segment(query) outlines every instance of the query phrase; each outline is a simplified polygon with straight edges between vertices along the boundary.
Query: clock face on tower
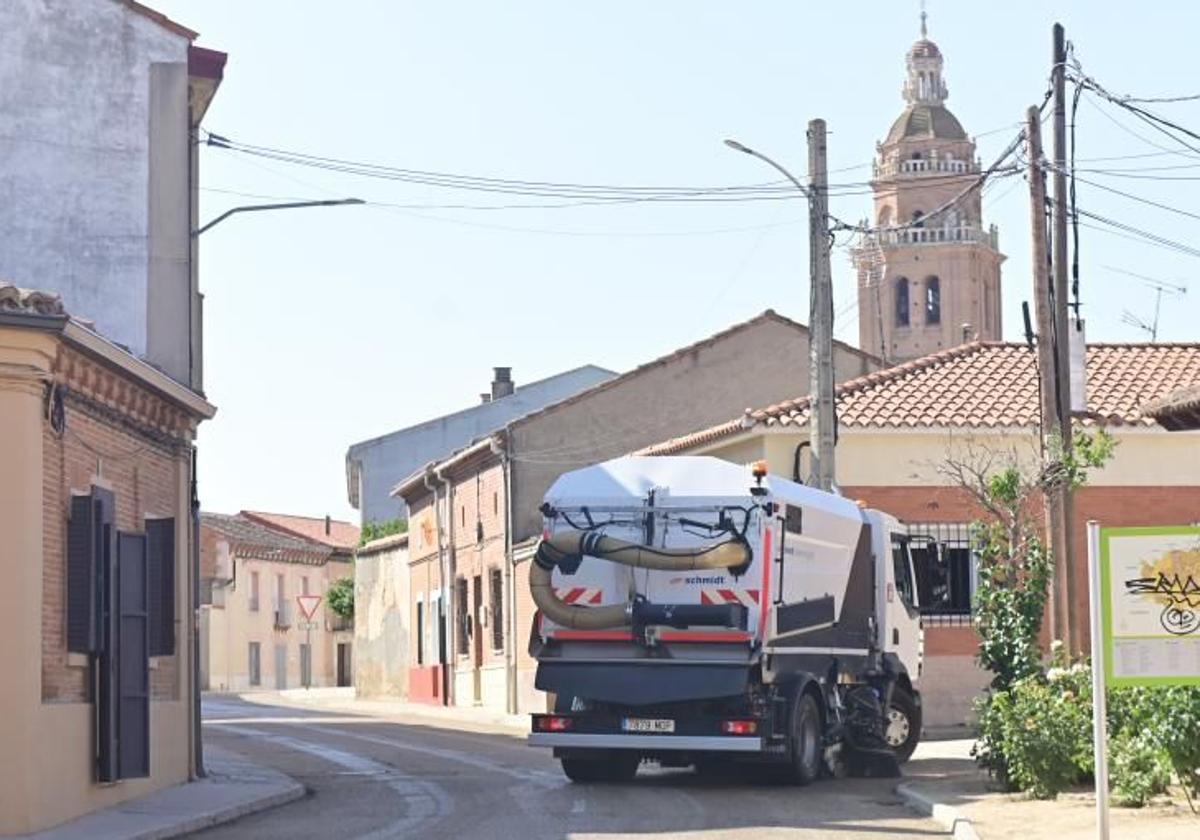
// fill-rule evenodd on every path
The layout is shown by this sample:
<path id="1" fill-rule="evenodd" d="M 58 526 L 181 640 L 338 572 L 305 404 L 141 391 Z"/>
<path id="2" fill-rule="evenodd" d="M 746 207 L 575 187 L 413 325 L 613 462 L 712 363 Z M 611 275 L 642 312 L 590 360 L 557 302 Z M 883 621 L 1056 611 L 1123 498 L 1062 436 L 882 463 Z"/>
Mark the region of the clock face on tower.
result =
<path id="1" fill-rule="evenodd" d="M 906 53 L 906 78 L 901 92 L 905 106 L 877 147 L 872 179 L 874 206 L 870 234 L 863 236 L 852 253 L 858 280 L 860 347 L 893 364 L 972 341 L 1001 339 L 1000 273 L 1002 260 L 996 227 L 984 225 L 979 189 L 974 189 L 982 174 L 975 143 L 945 103 L 949 96 L 944 74 L 944 58 L 938 45 L 928 38 L 926 16 L 922 11 L 920 37 Z"/>

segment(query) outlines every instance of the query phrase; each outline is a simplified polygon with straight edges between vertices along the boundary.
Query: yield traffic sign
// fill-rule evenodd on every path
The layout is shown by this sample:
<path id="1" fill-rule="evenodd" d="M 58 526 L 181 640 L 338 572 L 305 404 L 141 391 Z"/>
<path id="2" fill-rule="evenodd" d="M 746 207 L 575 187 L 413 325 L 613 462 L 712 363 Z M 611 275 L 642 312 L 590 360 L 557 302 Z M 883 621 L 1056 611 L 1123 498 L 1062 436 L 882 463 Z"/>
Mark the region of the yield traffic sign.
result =
<path id="1" fill-rule="evenodd" d="M 322 596 L 309 594 L 310 595 L 298 595 L 296 598 L 300 611 L 307 620 L 311 621 L 318 607 L 322 600 Z"/>

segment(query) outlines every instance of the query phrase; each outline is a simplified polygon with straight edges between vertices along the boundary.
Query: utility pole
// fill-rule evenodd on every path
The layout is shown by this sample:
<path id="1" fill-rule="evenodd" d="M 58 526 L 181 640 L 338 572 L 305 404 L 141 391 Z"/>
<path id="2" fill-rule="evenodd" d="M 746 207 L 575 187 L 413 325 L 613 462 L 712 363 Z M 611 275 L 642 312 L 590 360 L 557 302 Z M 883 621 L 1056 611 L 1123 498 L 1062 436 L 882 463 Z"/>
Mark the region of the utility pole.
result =
<path id="1" fill-rule="evenodd" d="M 807 135 L 809 164 L 810 316 L 810 441 L 814 458 L 812 484 L 824 490 L 831 490 L 835 480 L 834 377 L 832 351 L 833 311 L 831 281 L 828 202 L 826 127 L 824 120 L 815 119 L 809 122 Z"/>
<path id="2" fill-rule="evenodd" d="M 1051 288 L 1054 312 L 1055 388 L 1061 457 L 1065 459 L 1072 453 L 1072 442 L 1070 375 L 1070 321 L 1068 313 L 1067 200 L 1066 97 L 1066 49 L 1064 27 L 1056 22 L 1053 28 L 1052 62 L 1054 187 L 1053 200 L 1053 282 Z M 1059 496 L 1064 520 L 1062 558 L 1065 565 L 1063 603 L 1065 614 L 1062 620 L 1064 633 L 1061 637 L 1068 652 L 1074 652 L 1073 642 L 1078 628 L 1075 607 L 1076 577 L 1074 564 L 1071 487 L 1063 486 L 1054 494 Z"/>
<path id="3" fill-rule="evenodd" d="M 1032 246 L 1032 263 L 1035 287 L 1034 295 L 1037 330 L 1037 366 L 1039 381 L 1042 455 L 1044 463 L 1052 453 L 1051 442 L 1058 427 L 1058 402 L 1056 394 L 1056 363 L 1053 339 L 1054 329 L 1054 313 L 1051 303 L 1046 217 L 1045 173 L 1042 164 L 1043 158 L 1040 109 L 1031 106 L 1027 111 L 1028 171 L 1030 195 Z M 1064 509 L 1059 502 L 1062 494 L 1050 488 L 1045 499 L 1048 550 L 1053 561 L 1053 577 L 1050 610 L 1051 624 L 1054 638 L 1062 640 L 1064 632 L 1066 587 L 1063 535 L 1065 529 Z"/>
<path id="4" fill-rule="evenodd" d="M 835 425 L 834 378 L 832 343 L 833 307 L 831 283 L 827 167 L 826 126 L 822 119 L 813 119 L 808 126 L 809 187 L 805 187 L 790 171 L 767 156 L 733 139 L 723 141 L 728 147 L 761 160 L 786 177 L 808 201 L 809 211 L 810 269 L 810 439 L 812 462 L 809 484 L 825 490 L 831 490 L 835 481 Z"/>

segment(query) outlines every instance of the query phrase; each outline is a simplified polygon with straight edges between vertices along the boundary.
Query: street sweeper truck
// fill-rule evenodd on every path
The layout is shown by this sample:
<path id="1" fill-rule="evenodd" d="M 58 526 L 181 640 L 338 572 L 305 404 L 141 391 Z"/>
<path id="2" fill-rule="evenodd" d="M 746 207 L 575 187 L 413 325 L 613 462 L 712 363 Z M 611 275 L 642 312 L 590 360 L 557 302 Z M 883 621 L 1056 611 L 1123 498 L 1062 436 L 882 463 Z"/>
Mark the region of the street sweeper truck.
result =
<path id="1" fill-rule="evenodd" d="M 542 507 L 545 528 L 528 576 L 537 609 L 529 646 L 537 665 L 536 686 L 553 698 L 553 711 L 532 716 L 531 745 L 551 747 L 568 777 L 579 783 L 628 780 L 647 759 L 665 766 L 727 767 L 743 763 L 761 764 L 765 773 L 804 785 L 824 773 L 891 773 L 910 756 L 920 738 L 922 633 L 909 537 L 896 518 L 839 496 L 768 474 L 763 463 L 748 468 L 711 457 L 647 457 L 628 456 L 564 474 L 550 487 Z"/>

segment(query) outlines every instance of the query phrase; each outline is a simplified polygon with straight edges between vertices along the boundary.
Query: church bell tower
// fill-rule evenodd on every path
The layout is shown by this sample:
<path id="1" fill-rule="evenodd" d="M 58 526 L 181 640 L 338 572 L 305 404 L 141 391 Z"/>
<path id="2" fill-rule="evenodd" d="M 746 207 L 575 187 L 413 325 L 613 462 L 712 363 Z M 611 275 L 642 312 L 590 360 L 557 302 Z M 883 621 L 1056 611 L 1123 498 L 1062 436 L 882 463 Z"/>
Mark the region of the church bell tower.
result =
<path id="1" fill-rule="evenodd" d="M 921 12 L 921 36 L 906 53 L 907 76 L 902 92 L 906 107 L 877 147 L 871 183 L 874 195 L 874 232 L 863 239 L 853 251 L 858 283 L 860 347 L 891 362 L 907 360 L 976 339 L 1001 339 L 1001 255 L 996 226 L 984 227 L 979 188 L 962 193 L 979 179 L 980 169 L 975 144 L 945 105 L 948 91 L 943 74 L 944 59 L 937 45 L 927 37 L 926 16 Z"/>

